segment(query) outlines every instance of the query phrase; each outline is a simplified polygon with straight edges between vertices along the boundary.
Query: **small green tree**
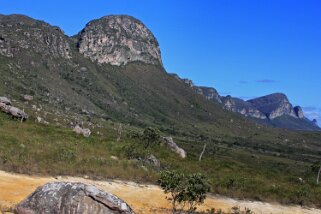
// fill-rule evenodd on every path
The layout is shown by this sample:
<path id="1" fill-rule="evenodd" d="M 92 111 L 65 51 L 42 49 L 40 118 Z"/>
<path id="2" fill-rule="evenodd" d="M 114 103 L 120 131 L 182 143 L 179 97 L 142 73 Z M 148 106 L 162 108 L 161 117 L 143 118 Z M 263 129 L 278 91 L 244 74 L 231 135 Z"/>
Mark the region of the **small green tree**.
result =
<path id="1" fill-rule="evenodd" d="M 185 175 L 179 172 L 175 171 L 162 171 L 160 175 L 159 183 L 165 194 L 170 194 L 170 197 L 166 197 L 167 199 L 171 201 L 173 214 L 177 211 L 177 207 L 182 201 L 183 184 L 184 179 Z"/>
<path id="2" fill-rule="evenodd" d="M 188 204 L 188 209 L 189 213 L 193 213 L 196 209 L 197 207 L 195 206 L 202 204 L 206 198 L 206 194 L 210 191 L 210 186 L 208 182 L 207 181 L 205 176 L 199 173 L 194 174 L 190 175 L 186 178 L 186 183 L 183 195 L 184 195 L 184 197 L 183 201 L 186 201 Z"/>
<path id="3" fill-rule="evenodd" d="M 175 171 L 162 171 L 159 181 L 160 186 L 164 190 L 165 194 L 170 194 L 170 197 L 166 198 L 171 201 L 174 214 L 178 211 L 178 205 L 181 205 L 182 210 L 187 203 L 188 205 L 188 213 L 192 213 L 196 210 L 196 206 L 202 204 L 206 198 L 206 194 L 210 191 L 210 186 L 207 181 L 204 175 L 198 173 L 186 176 L 182 173 Z"/>
<path id="4" fill-rule="evenodd" d="M 142 138 L 145 144 L 145 148 L 147 148 L 152 145 L 155 145 L 160 144 L 161 136 L 160 131 L 158 129 L 149 127 L 145 129 L 143 133 Z"/>

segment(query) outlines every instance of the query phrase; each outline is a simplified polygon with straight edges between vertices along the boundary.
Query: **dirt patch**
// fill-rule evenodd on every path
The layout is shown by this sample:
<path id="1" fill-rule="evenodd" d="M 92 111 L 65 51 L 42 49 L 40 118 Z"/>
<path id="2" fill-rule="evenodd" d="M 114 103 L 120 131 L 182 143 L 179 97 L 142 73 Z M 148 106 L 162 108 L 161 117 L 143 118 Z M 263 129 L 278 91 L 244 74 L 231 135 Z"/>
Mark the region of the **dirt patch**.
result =
<path id="1" fill-rule="evenodd" d="M 0 170 L 0 208 L 5 209 L 10 209 L 34 191 L 38 187 L 48 182 L 57 181 L 81 182 L 94 185 L 108 192 L 118 196 L 129 204 L 137 214 L 161 214 L 170 213 L 169 210 L 170 206 L 161 189 L 154 185 L 143 185 L 132 182 L 117 181 L 95 181 L 82 178 L 72 177 L 40 177 L 8 173 Z M 204 210 L 212 208 L 228 211 L 231 207 L 236 206 L 243 208 L 247 207 L 256 213 L 261 214 L 279 213 L 286 214 L 314 214 L 321 213 L 321 210 L 315 209 L 302 208 L 298 206 L 283 206 L 278 204 L 274 204 L 257 202 L 236 200 L 223 197 L 216 197 L 210 196 L 205 202 L 205 204 L 199 209 Z"/>

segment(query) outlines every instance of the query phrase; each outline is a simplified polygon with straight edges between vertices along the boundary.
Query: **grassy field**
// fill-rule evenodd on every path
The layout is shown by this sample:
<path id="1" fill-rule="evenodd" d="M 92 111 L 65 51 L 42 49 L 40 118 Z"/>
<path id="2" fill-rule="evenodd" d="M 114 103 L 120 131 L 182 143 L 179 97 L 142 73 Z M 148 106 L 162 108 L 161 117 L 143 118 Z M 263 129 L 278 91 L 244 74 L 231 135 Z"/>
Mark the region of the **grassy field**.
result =
<path id="1" fill-rule="evenodd" d="M 278 201 L 286 204 L 290 203 L 321 206 L 321 186 L 315 185 L 316 169 L 309 160 L 305 161 L 299 156 L 290 153 L 285 155 L 263 152 L 255 149 L 250 146 L 244 147 L 241 142 L 231 144 L 219 142 L 213 142 L 208 144 L 206 152 L 202 161 L 198 162 L 198 156 L 203 146 L 202 141 L 195 141 L 182 137 L 175 138 L 176 142 L 186 150 L 188 154 L 187 159 L 182 159 L 170 151 L 163 145 L 155 145 L 146 149 L 140 140 L 127 137 L 123 133 L 123 138 L 117 143 L 117 132 L 115 123 L 105 127 L 105 136 L 94 134 L 90 138 L 85 138 L 72 132 L 72 130 L 52 125 L 44 125 L 35 123 L 31 121 L 21 123 L 1 113 L 0 118 L 0 167 L 4 170 L 30 174 L 57 175 L 76 175 L 81 176 L 85 175 L 97 179 L 114 178 L 144 182 L 156 183 L 159 171 L 165 169 L 177 169 L 187 173 L 202 172 L 207 176 L 212 186 L 212 192 L 234 197 L 268 201 Z M 136 158 L 129 159 L 128 151 L 143 160 L 148 154 L 154 154 L 161 162 L 161 168 L 153 167 Z M 129 127 L 124 132 L 132 131 Z M 299 178 L 303 178 L 303 182 L 299 182 Z"/>

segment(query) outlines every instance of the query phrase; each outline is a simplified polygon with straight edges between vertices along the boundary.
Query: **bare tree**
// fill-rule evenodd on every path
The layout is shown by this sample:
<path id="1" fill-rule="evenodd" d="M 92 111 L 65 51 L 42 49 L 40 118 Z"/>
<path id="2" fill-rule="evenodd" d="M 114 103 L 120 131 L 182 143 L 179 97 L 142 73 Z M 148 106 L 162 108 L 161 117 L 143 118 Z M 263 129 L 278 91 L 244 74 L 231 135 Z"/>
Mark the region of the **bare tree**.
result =
<path id="1" fill-rule="evenodd" d="M 207 144 L 205 143 L 202 151 L 199 157 L 199 161 L 203 160 L 202 159 L 202 157 L 205 151 Z"/>
<path id="2" fill-rule="evenodd" d="M 320 166 L 317 177 L 317 185 L 319 185 L 319 180 L 321 172 L 321 166 Z"/>

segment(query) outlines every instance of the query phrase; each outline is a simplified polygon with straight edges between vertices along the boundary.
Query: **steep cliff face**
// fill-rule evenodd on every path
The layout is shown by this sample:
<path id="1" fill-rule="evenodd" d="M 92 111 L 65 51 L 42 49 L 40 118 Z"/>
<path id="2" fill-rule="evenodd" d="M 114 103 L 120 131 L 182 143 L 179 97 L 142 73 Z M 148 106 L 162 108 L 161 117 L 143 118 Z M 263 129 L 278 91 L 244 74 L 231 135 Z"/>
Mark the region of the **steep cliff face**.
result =
<path id="1" fill-rule="evenodd" d="M 156 39 L 150 30 L 140 21 L 130 16 L 106 16 L 99 19 L 89 22 L 86 26 L 80 33 L 78 36 L 79 40 L 78 44 L 79 52 L 83 54 L 85 57 L 89 58 L 93 61 L 101 64 L 106 63 L 113 65 L 125 65 L 130 62 L 139 61 L 149 64 L 162 64 L 161 55 L 159 45 Z"/>
<path id="2" fill-rule="evenodd" d="M 222 103 L 221 99 L 219 95 L 219 94 L 215 88 L 207 87 L 195 87 L 195 89 L 197 93 L 202 95 L 206 97 L 206 99 L 219 103 Z"/>
<path id="3" fill-rule="evenodd" d="M 69 44 L 68 39 L 64 34 L 61 29 L 57 27 L 53 27 L 48 24 L 44 22 L 35 20 L 23 15 L 10 15 L 8 16 L 0 15 L 0 54 L 7 57 L 12 57 L 18 54 L 27 52 L 40 54 L 45 56 L 58 58 L 60 57 L 68 59 L 71 58 L 71 53 Z"/>
<path id="4" fill-rule="evenodd" d="M 254 107 L 253 108 L 252 104 L 243 100 L 238 98 L 234 98 L 230 96 L 225 96 L 227 97 L 221 97 L 222 102 L 225 109 L 235 112 L 239 113 L 247 117 L 251 117 L 259 119 L 267 119 L 266 115 Z"/>
<path id="5" fill-rule="evenodd" d="M 254 107 L 263 113 L 268 116 L 269 119 L 274 119 L 281 116 L 286 115 L 297 117 L 297 116 L 294 111 L 293 107 L 289 101 L 286 95 L 285 95 L 281 93 L 274 93 L 276 94 L 272 94 L 247 101 L 247 102 L 251 103 Z"/>

